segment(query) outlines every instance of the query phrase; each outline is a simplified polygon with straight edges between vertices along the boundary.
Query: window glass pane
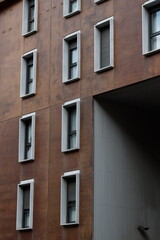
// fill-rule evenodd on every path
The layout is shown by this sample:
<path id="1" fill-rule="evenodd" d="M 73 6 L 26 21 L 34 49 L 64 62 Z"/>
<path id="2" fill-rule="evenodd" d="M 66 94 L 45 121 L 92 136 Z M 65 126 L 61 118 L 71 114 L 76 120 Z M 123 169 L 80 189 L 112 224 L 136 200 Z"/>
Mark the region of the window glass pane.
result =
<path id="1" fill-rule="evenodd" d="M 25 123 L 25 159 L 27 159 L 31 158 L 31 142 L 32 138 L 31 134 L 32 130 L 31 119 L 29 121 L 28 119 Z"/>
<path id="2" fill-rule="evenodd" d="M 71 50 L 71 63 L 73 63 L 77 62 L 77 48 L 75 48 Z"/>
<path id="3" fill-rule="evenodd" d="M 70 12 L 73 12 L 77 10 L 78 8 L 78 1 L 76 0 L 70 0 Z"/>
<path id="4" fill-rule="evenodd" d="M 106 26 L 101 29 L 100 28 L 101 34 L 101 47 L 100 45 L 101 51 L 101 62 L 100 67 L 102 68 L 110 65 L 110 29 L 109 25 L 107 26 Z"/>
<path id="5" fill-rule="evenodd" d="M 78 77 L 77 76 L 77 66 L 72 66 L 74 67 L 70 67 L 70 79 Z"/>
<path id="6" fill-rule="evenodd" d="M 28 31 L 32 31 L 34 28 L 34 20 L 35 8 L 34 1 L 33 0 L 29 2 L 28 18 Z"/>
<path id="7" fill-rule="evenodd" d="M 151 34 L 156 32 L 159 31 L 160 31 L 160 10 L 158 11 L 157 11 L 151 14 Z"/>
<path id="8" fill-rule="evenodd" d="M 70 107 L 68 110 L 68 147 L 69 149 L 77 147 L 76 146 L 76 106 L 72 106 L 74 107 Z"/>
<path id="9" fill-rule="evenodd" d="M 29 221 L 30 205 L 30 187 L 29 185 L 24 187 L 23 188 L 23 228 L 25 228 L 29 227 Z"/>
<path id="10" fill-rule="evenodd" d="M 160 35 L 156 36 L 151 38 L 151 50 L 155 50 L 159 48 L 160 48 Z"/>
<path id="11" fill-rule="evenodd" d="M 70 150 L 71 149 L 76 147 L 76 133 L 75 133 L 71 135 L 70 134 L 69 145 Z"/>
<path id="12" fill-rule="evenodd" d="M 76 205 L 76 181 L 75 177 L 72 177 L 67 179 L 67 222 L 75 222 L 75 213 L 76 207 L 75 209 Z"/>
<path id="13" fill-rule="evenodd" d="M 29 30 L 27 31 L 30 31 L 34 30 L 34 21 L 33 21 L 29 23 Z"/>
<path id="14" fill-rule="evenodd" d="M 33 78 L 33 57 L 32 57 L 28 59 L 27 62 L 27 72 L 26 87 L 26 94 L 28 94 L 32 92 Z"/>
<path id="15" fill-rule="evenodd" d="M 33 5 L 30 9 L 30 20 L 33 20 L 34 18 L 34 7 Z"/>
<path id="16" fill-rule="evenodd" d="M 70 131 L 72 131 L 76 130 L 76 107 L 75 106 L 73 107 L 69 110 L 70 118 Z"/>
<path id="17" fill-rule="evenodd" d="M 69 43 L 69 79 L 76 78 L 77 76 L 77 64 L 78 58 L 77 54 L 78 56 L 77 45 L 77 39 L 75 39 L 70 42 Z"/>

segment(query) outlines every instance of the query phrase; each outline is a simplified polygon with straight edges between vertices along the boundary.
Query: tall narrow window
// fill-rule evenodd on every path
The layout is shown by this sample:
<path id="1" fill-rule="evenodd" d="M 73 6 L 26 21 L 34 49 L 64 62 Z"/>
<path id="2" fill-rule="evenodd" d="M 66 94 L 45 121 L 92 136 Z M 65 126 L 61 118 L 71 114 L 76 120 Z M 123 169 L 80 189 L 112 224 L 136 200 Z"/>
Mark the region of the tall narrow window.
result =
<path id="1" fill-rule="evenodd" d="M 101 51 L 100 55 L 101 57 L 100 68 L 103 68 L 110 65 L 110 32 L 109 25 L 101 28 L 100 29 L 101 45 Z"/>
<path id="2" fill-rule="evenodd" d="M 81 0 L 63 0 L 63 4 L 64 8 L 63 9 L 63 13 L 64 17 L 65 17 L 67 18 L 72 16 L 80 12 L 81 10 Z"/>
<path id="3" fill-rule="evenodd" d="M 23 55 L 21 59 L 21 79 L 20 96 L 23 98 L 29 97 L 35 95 L 36 93 L 36 80 L 37 62 L 37 51 L 36 49 Z"/>
<path id="4" fill-rule="evenodd" d="M 38 0 L 23 0 L 23 18 L 22 31 L 22 35 L 25 36 L 23 37 L 28 36 L 36 32 L 37 30 L 38 8 Z"/>
<path id="5" fill-rule="evenodd" d="M 29 114 L 22 117 L 19 122 L 19 162 L 29 161 L 30 160 L 34 160 L 35 150 L 35 113 L 31 113 L 33 114 Z"/>
<path id="6" fill-rule="evenodd" d="M 100 72 L 105 71 L 109 69 L 113 68 L 114 64 L 114 47 L 113 28 L 113 17 L 110 18 L 105 20 L 104 20 L 96 24 L 94 30 L 94 54 L 94 66 L 95 72 Z"/>
<path id="7" fill-rule="evenodd" d="M 28 32 L 33 31 L 34 30 L 34 26 L 35 16 L 34 17 L 35 13 L 35 0 L 29 0 L 29 7 L 28 22 Z"/>
<path id="8" fill-rule="evenodd" d="M 80 79 L 80 31 L 77 32 L 67 36 L 63 39 L 63 82 L 66 83 L 74 81 Z"/>
<path id="9" fill-rule="evenodd" d="M 30 180 L 21 181 L 17 188 L 17 214 L 16 229 L 19 230 L 23 230 L 32 229 L 33 225 L 33 210 L 34 192 L 34 179 L 30 179 Z"/>
<path id="10" fill-rule="evenodd" d="M 30 209 L 30 185 L 25 185 L 23 188 L 23 212 L 22 210 L 23 218 L 23 225 L 22 223 L 23 228 L 27 228 L 29 227 L 29 223 Z"/>
<path id="11" fill-rule="evenodd" d="M 70 151 L 74 150 L 78 150 L 80 147 L 80 99 L 78 99 L 68 102 L 66 102 L 62 107 L 62 152 Z"/>
<path id="12" fill-rule="evenodd" d="M 67 178 L 67 217 L 66 222 L 69 223 L 74 223 L 76 219 L 75 220 L 76 216 L 76 177 L 75 176 Z"/>
<path id="13" fill-rule="evenodd" d="M 24 155 L 24 159 L 30 159 L 31 157 L 31 146 L 32 138 L 31 140 L 32 136 L 32 122 L 30 118 L 26 120 L 25 123 L 25 148 Z"/>
<path id="14" fill-rule="evenodd" d="M 160 1 L 158 0 L 149 0 L 142 5 L 142 35 L 143 51 L 143 55 L 149 55 L 154 53 L 160 51 Z"/>
<path id="15" fill-rule="evenodd" d="M 155 50 L 159 48 L 160 48 L 160 8 L 158 9 L 153 9 L 150 13 L 150 50 Z"/>
<path id="16" fill-rule="evenodd" d="M 80 171 L 78 170 L 74 171 L 65 173 L 64 174 L 61 178 L 61 225 L 65 225 L 78 224 L 79 222 L 79 205 L 80 199 L 79 201 L 80 183 Z"/>
<path id="17" fill-rule="evenodd" d="M 72 79 L 77 77 L 77 59 L 78 61 L 77 54 L 77 39 L 75 39 L 70 42 L 69 43 L 69 79 Z"/>
<path id="18" fill-rule="evenodd" d="M 26 85 L 26 94 L 28 94 L 32 92 L 33 78 L 33 57 L 31 57 L 26 60 L 27 68 Z"/>

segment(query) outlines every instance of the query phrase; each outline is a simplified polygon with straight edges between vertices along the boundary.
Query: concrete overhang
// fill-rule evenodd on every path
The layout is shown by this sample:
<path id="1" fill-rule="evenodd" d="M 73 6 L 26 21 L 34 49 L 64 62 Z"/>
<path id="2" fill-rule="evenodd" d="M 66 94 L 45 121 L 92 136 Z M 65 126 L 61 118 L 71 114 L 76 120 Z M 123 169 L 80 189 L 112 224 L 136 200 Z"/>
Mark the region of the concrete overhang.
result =
<path id="1" fill-rule="evenodd" d="M 139 82 L 131 85 L 114 90 L 95 96 L 97 100 L 98 99 L 102 99 L 105 101 L 114 103 L 133 107 L 146 110 L 149 111 L 160 112 L 160 76 L 157 76 L 157 77 Z"/>
<path id="2" fill-rule="evenodd" d="M 21 1 L 19 0 L 0 0 L 0 10 L 4 7 L 6 7 L 16 2 Z"/>

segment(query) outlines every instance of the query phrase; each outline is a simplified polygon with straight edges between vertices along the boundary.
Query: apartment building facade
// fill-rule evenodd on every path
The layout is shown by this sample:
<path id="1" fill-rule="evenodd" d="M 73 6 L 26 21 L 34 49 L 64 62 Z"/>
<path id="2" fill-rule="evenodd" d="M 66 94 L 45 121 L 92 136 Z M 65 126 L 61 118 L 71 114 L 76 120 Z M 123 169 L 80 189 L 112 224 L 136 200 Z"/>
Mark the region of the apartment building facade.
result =
<path id="1" fill-rule="evenodd" d="M 160 71 L 159 65 L 160 55 L 160 0 L 139 1 L 131 0 L 33 0 L 0 0 L 0 137 L 0 197 L 0 239 L 11 240 L 37 240 L 73 240 L 99 240 L 103 239 L 118 240 L 139 240 L 143 239 L 156 240 L 160 237 L 159 219 L 160 203 L 159 187 L 160 183 L 159 168 L 159 153 L 160 85 L 159 81 Z"/>

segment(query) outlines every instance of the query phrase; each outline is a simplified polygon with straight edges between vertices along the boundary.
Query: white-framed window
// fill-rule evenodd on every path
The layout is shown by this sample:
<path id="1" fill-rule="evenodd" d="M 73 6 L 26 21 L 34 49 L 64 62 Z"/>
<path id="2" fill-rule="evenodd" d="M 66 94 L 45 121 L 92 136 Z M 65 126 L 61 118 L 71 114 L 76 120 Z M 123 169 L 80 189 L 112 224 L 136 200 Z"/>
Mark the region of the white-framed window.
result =
<path id="1" fill-rule="evenodd" d="M 105 71 L 114 67 L 114 28 L 113 17 L 111 17 L 109 18 L 97 23 L 94 27 L 94 71 L 96 72 L 100 72 Z"/>
<path id="2" fill-rule="evenodd" d="M 143 55 L 147 55 L 160 51 L 160 0 L 149 0 L 142 5 L 142 39 L 143 51 L 142 49 Z"/>
<path id="3" fill-rule="evenodd" d="M 80 170 L 76 170 L 76 171 L 67 172 L 62 176 L 61 177 L 61 215 L 60 224 L 63 225 L 70 225 L 79 224 L 79 215 L 80 195 Z"/>
<path id="4" fill-rule="evenodd" d="M 34 160 L 35 156 L 35 113 L 30 113 L 32 114 L 28 114 L 21 117 L 19 121 L 19 162 L 23 162 L 31 160 Z"/>
<path id="5" fill-rule="evenodd" d="M 33 214 L 34 196 L 34 179 L 31 179 L 29 180 L 22 181 L 18 184 L 17 189 L 17 211 L 16 226 L 16 230 L 23 230 L 32 229 L 33 227 Z"/>
<path id="6" fill-rule="evenodd" d="M 63 16 L 66 18 L 70 17 L 80 12 L 81 10 L 81 0 L 63 0 Z"/>
<path id="7" fill-rule="evenodd" d="M 78 31 L 66 36 L 63 40 L 63 71 L 62 69 L 63 80 L 62 78 L 63 83 L 67 83 L 80 79 L 80 73 L 81 69 L 80 65 L 81 55 L 81 31 Z"/>
<path id="8" fill-rule="evenodd" d="M 36 32 L 37 32 L 38 18 L 38 0 L 23 0 L 23 10 L 22 27 L 22 36 L 28 36 Z"/>
<path id="9" fill-rule="evenodd" d="M 21 58 L 21 78 L 20 93 L 20 97 L 24 98 L 32 96 L 36 94 L 36 84 L 37 66 L 37 49 L 35 49 L 31 51 L 24 54 Z"/>
<path id="10" fill-rule="evenodd" d="M 66 152 L 80 149 L 80 99 L 76 99 L 65 103 L 62 107 L 62 152 Z"/>
<path id="11" fill-rule="evenodd" d="M 94 0 L 95 3 L 98 4 L 105 1 L 107 0 Z"/>

